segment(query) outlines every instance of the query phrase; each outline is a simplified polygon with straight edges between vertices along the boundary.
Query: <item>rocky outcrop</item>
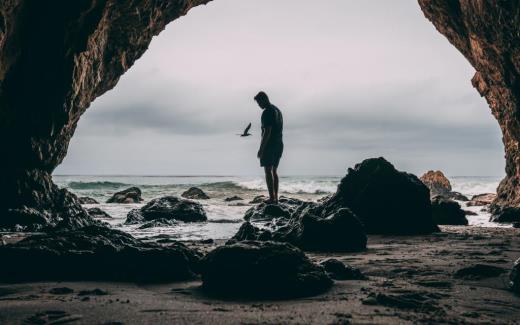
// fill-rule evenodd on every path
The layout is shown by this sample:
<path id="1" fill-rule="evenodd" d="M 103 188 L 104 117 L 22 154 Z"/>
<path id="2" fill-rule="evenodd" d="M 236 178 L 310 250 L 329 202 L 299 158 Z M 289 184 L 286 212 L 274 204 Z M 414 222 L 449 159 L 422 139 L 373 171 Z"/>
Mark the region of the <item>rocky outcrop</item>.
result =
<path id="1" fill-rule="evenodd" d="M 277 224 L 274 229 L 260 228 L 255 226 L 248 222 L 244 223 L 240 228 L 235 236 L 231 238 L 230 243 L 248 240 L 258 240 L 262 241 L 271 240 L 290 243 L 302 249 L 310 251 L 343 252 L 352 252 L 366 250 L 367 239 L 365 231 L 363 226 L 357 217 L 348 209 L 342 208 L 328 216 L 317 216 L 308 211 L 303 212 L 298 216 L 286 221 L 285 223 Z"/>
<path id="2" fill-rule="evenodd" d="M 172 243 L 166 247 L 142 242 L 123 232 L 103 227 L 91 226 L 73 231 L 61 231 L 31 236 L 15 244 L 0 246 L 0 256 L 2 256 L 2 266 L 0 270 L 0 280 L 5 281 L 83 281 L 87 280 L 106 281 L 124 281 L 155 282 L 185 280 L 194 278 L 201 255 L 197 252 L 179 243 Z"/>
<path id="3" fill-rule="evenodd" d="M 311 262 L 302 251 L 292 245 L 285 243 L 247 241 L 218 247 L 205 256 L 201 264 L 202 286 L 203 290 L 213 295 L 233 297 L 268 298 L 283 298 L 309 296 L 324 292 L 331 287 L 332 281 L 326 273 L 323 268 Z"/>
<path id="4" fill-rule="evenodd" d="M 421 176 L 420 180 L 429 188 L 430 192 L 430 196 L 445 195 L 449 194 L 453 190 L 449 181 L 441 171 L 436 171 L 430 170 Z"/>
<path id="5" fill-rule="evenodd" d="M 96 200 L 92 198 L 88 197 L 78 197 L 79 203 L 82 204 L 98 204 L 100 203 Z"/>
<path id="6" fill-rule="evenodd" d="M 376 234 L 425 234 L 434 232 L 439 230 L 433 221 L 429 192 L 428 188 L 414 175 L 396 170 L 393 165 L 383 158 L 373 158 L 365 160 L 353 168 L 348 169 L 347 175 L 341 180 L 336 193 L 313 208 L 314 215 L 326 215 L 343 207 L 348 207 L 361 221 L 364 225 L 367 233 Z"/>
<path id="7" fill-rule="evenodd" d="M 425 15 L 435 26 L 466 58 L 476 70 L 472 83 L 479 93 L 486 98 L 493 115 L 497 120 L 502 131 L 506 162 L 506 176 L 497 189 L 497 197 L 493 204 L 498 207 L 520 207 L 520 64 L 520 8 L 515 1 L 507 0 L 498 2 L 481 0 L 468 1 L 458 0 L 451 1 L 437 0 L 418 0 L 421 8 Z"/>
<path id="8" fill-rule="evenodd" d="M 457 202 L 445 198 L 441 196 L 437 196 L 432 199 L 432 215 L 434 222 L 438 225 L 468 225 L 468 221 L 466 217 L 466 213 Z"/>
<path id="9" fill-rule="evenodd" d="M 142 193 L 140 189 L 137 187 L 132 187 L 115 193 L 108 199 L 106 203 L 119 203 L 124 204 L 135 203 L 139 203 L 143 201 L 142 197 Z"/>
<path id="10" fill-rule="evenodd" d="M 139 209 L 134 209 L 129 212 L 125 224 L 134 224 L 161 219 L 169 220 L 173 220 L 185 222 L 198 222 L 207 221 L 207 217 L 202 205 L 196 202 L 182 199 L 172 196 L 167 196 L 151 200 L 151 201 Z"/>
<path id="11" fill-rule="evenodd" d="M 490 205 L 496 198 L 496 194 L 492 193 L 484 193 L 486 194 L 481 194 L 475 195 L 471 198 L 472 199 L 465 204 L 468 206 L 481 206 Z"/>
<path id="12" fill-rule="evenodd" d="M 204 192 L 204 191 L 199 188 L 195 187 L 192 187 L 190 188 L 181 194 L 181 197 L 189 199 L 193 199 L 206 200 L 211 198 Z"/>
<path id="13" fill-rule="evenodd" d="M 0 228 L 23 223 L 25 228 L 53 227 L 57 225 L 73 228 L 91 223 L 87 213 L 71 195 L 53 184 L 51 174 L 64 158 L 80 117 L 87 109 L 92 101 L 114 87 L 120 78 L 146 50 L 153 36 L 162 31 L 169 22 L 187 13 L 190 8 L 206 3 L 210 0 L 150 1 L 121 1 L 113 0 L 61 1 L 57 2 L 14 0 L 0 2 L 0 146 L 2 150 L 0 184 Z"/>

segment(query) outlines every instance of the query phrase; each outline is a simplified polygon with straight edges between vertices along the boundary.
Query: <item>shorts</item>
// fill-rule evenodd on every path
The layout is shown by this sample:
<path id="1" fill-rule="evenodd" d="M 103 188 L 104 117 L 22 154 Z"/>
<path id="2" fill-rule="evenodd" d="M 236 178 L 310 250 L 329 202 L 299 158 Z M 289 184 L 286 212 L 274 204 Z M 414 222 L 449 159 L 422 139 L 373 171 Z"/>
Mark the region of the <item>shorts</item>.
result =
<path id="1" fill-rule="evenodd" d="M 269 145 L 265 148 L 264 153 L 260 160 L 260 166 L 263 167 L 268 167 L 272 166 L 274 167 L 278 167 L 283 151 L 284 145 L 283 147 L 283 142 L 279 144 Z"/>

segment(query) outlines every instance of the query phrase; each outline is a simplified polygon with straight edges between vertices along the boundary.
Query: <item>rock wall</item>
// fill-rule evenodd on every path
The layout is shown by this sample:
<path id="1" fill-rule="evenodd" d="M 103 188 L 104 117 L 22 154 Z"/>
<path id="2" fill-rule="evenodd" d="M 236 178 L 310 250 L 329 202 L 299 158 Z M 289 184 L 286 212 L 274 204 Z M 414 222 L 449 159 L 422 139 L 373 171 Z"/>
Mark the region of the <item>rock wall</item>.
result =
<path id="1" fill-rule="evenodd" d="M 67 208 L 57 199 L 62 192 L 52 182 L 51 173 L 63 160 L 79 119 L 93 100 L 115 86 L 119 78 L 146 50 L 153 36 L 162 31 L 169 22 L 187 13 L 192 7 L 209 2 L 211 0 L 148 0 L 130 1 L 108 0 L 68 0 L 46 1 L 20 0 L 1 0 L 0 5 L 0 147 L 2 151 L 0 158 L 0 228 L 4 219 L 14 216 L 12 209 L 17 209 L 17 216 L 22 209 L 31 208 L 46 212 L 46 218 Z M 75 203 L 73 194 L 64 194 L 70 198 L 66 205 L 74 205 L 82 215 L 82 208 Z"/>
<path id="2" fill-rule="evenodd" d="M 463 54 L 476 70 L 472 83 L 481 95 L 485 97 L 491 109 L 492 114 L 497 120 L 502 131 L 506 162 L 506 176 L 497 189 L 497 197 L 493 205 L 495 211 L 505 206 L 511 206 L 520 207 L 520 112 L 519 108 L 520 94 L 520 2 L 513 0 L 494 1 L 490 0 L 418 0 L 425 15 L 435 26 L 439 32 L 446 36 L 451 43 Z"/>

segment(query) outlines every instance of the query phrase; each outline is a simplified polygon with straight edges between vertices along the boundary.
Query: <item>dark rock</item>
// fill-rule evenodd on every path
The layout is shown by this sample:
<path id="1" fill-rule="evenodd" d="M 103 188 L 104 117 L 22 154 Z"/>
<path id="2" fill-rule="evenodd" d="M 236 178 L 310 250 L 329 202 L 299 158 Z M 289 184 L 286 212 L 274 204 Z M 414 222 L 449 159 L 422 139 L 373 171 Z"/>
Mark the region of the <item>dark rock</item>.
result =
<path id="1" fill-rule="evenodd" d="M 467 206 L 479 206 L 490 205 L 496 197 L 496 194 L 492 193 L 484 193 L 486 194 L 481 194 L 473 196 L 470 201 L 466 202 Z"/>
<path id="2" fill-rule="evenodd" d="M 202 190 L 196 187 L 191 187 L 186 191 L 181 194 L 182 197 L 189 199 L 196 199 L 203 200 L 210 199 L 210 197 Z"/>
<path id="3" fill-rule="evenodd" d="M 520 294 L 520 259 L 518 259 L 514 264 L 509 277 L 510 281 L 510 287 L 515 293 Z"/>
<path id="4" fill-rule="evenodd" d="M 468 216 L 477 216 L 478 214 L 478 213 L 468 210 L 463 210 L 465 215 Z"/>
<path id="5" fill-rule="evenodd" d="M 271 240 L 290 243 L 305 250 L 324 251 L 339 251 L 343 252 L 352 251 L 361 251 L 366 249 L 367 238 L 362 224 L 349 209 L 343 208 L 326 217 L 318 217 L 310 213 L 303 213 L 300 217 L 290 220 L 284 225 L 273 231 L 256 227 L 249 223 L 244 223 L 235 235 L 229 242 L 249 240 Z"/>
<path id="6" fill-rule="evenodd" d="M 108 295 L 108 292 L 104 290 L 97 288 L 96 288 L 92 290 L 85 290 L 79 291 L 78 296 L 88 296 L 93 295 L 97 296 Z"/>
<path id="7" fill-rule="evenodd" d="M 141 208 L 139 209 L 134 209 L 129 212 L 125 224 L 132 224 L 159 219 L 176 220 L 186 222 L 198 222 L 207 221 L 207 217 L 202 205 L 196 202 L 182 199 L 172 196 L 167 196 L 152 200 Z"/>
<path id="8" fill-rule="evenodd" d="M 74 292 L 74 290 L 70 288 L 66 287 L 56 287 L 58 288 L 53 288 L 49 290 L 49 293 L 57 295 L 70 294 Z"/>
<path id="9" fill-rule="evenodd" d="M 449 200 L 441 196 L 436 196 L 432 198 L 432 216 L 435 223 L 439 225 L 468 225 L 468 220 L 466 219 L 465 212 L 462 210 L 460 205 L 456 202 L 452 200 Z"/>
<path id="10" fill-rule="evenodd" d="M 166 247 L 151 243 L 145 243 L 123 232 L 99 226 L 90 226 L 78 230 L 68 231 L 58 231 L 46 234 L 33 235 L 14 244 L 5 245 L 0 247 L 0 256 L 2 256 L 2 266 L 0 270 L 0 279 L 5 282 L 30 281 L 85 281 L 89 280 L 104 281 L 125 281 L 154 282 L 184 280 L 193 278 L 200 259 L 199 253 L 179 243 L 172 243 Z"/>
<path id="11" fill-rule="evenodd" d="M 367 279 L 365 275 L 358 269 L 345 264 L 340 261 L 336 259 L 328 259 L 319 263 L 325 270 L 332 279 L 339 280 L 363 280 Z"/>
<path id="12" fill-rule="evenodd" d="M 107 213 L 101 209 L 96 207 L 92 208 L 87 209 L 88 214 L 92 217 L 94 218 L 103 219 L 112 219 L 112 217 Z"/>
<path id="13" fill-rule="evenodd" d="M 495 266 L 491 265 L 481 264 L 475 264 L 475 265 L 459 269 L 454 273 L 454 277 L 472 280 L 476 280 L 484 278 L 496 277 L 506 272 L 506 270 L 500 267 Z"/>
<path id="14" fill-rule="evenodd" d="M 107 200 L 107 203 L 120 203 L 124 204 L 133 203 L 138 203 L 143 201 L 142 197 L 141 196 L 142 194 L 140 189 L 136 187 L 132 187 L 122 191 L 116 192 L 116 193 L 112 195 L 112 197 Z"/>
<path id="15" fill-rule="evenodd" d="M 161 219 L 156 219 L 145 223 L 137 228 L 140 229 L 146 229 L 160 227 L 169 227 L 178 225 L 178 221 L 170 219 L 159 218 Z"/>
<path id="16" fill-rule="evenodd" d="M 465 202 L 469 201 L 468 197 L 458 192 L 451 192 L 443 196 L 449 199 L 460 201 L 464 201 Z"/>
<path id="17" fill-rule="evenodd" d="M 276 218 L 289 218 L 291 215 L 291 211 L 289 206 L 284 204 L 271 204 L 261 203 L 254 206 L 247 210 L 244 216 L 245 221 L 254 220 L 270 220 Z"/>
<path id="18" fill-rule="evenodd" d="M 203 290 L 214 295 L 231 297 L 276 298 L 285 298 L 315 295 L 323 292 L 331 287 L 332 281 L 321 267 L 311 262 L 302 251 L 292 245 L 285 243 L 247 241 L 218 247 L 205 256 L 202 262 L 202 272 Z"/>
<path id="19" fill-rule="evenodd" d="M 313 208 L 314 214 L 324 216 L 343 207 L 349 207 L 364 225 L 367 233 L 376 234 L 426 234 L 439 231 L 432 218 L 431 204 L 428 188 L 414 175 L 398 171 L 387 161 L 383 158 L 366 159 L 361 163 L 356 165 L 354 169 L 349 168 L 347 175 L 342 179 L 337 191 L 332 197 Z"/>
<path id="20" fill-rule="evenodd" d="M 441 171 L 435 171 L 431 170 L 421 176 L 420 180 L 427 186 L 430 191 L 430 196 L 433 197 L 439 195 L 447 195 L 453 190 L 449 181 Z"/>
<path id="21" fill-rule="evenodd" d="M 507 223 L 520 222 L 520 208 L 510 207 L 503 207 L 505 208 L 496 209 L 492 210 L 493 215 L 489 218 L 491 222 L 503 223 Z"/>
<path id="22" fill-rule="evenodd" d="M 520 222 L 515 222 L 512 224 L 513 228 L 520 228 Z"/>
<path id="23" fill-rule="evenodd" d="M 263 203 L 265 200 L 269 199 L 264 195 L 259 195 L 254 198 L 248 203 L 253 204 Z"/>
<path id="24" fill-rule="evenodd" d="M 99 202 L 92 198 L 88 197 L 78 197 L 79 203 L 82 204 L 99 204 Z"/>
<path id="25" fill-rule="evenodd" d="M 244 199 L 242 198 L 237 196 L 234 196 L 226 198 L 224 200 L 225 202 L 240 201 Z"/>

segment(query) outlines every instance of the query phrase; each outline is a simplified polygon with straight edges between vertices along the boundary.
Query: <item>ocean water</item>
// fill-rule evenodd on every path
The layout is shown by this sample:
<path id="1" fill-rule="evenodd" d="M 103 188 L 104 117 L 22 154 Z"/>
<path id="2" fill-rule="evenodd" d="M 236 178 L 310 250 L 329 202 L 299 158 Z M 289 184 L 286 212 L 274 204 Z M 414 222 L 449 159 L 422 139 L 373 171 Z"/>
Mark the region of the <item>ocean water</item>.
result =
<path id="1" fill-rule="evenodd" d="M 87 196 L 96 199 L 100 204 L 88 205 L 84 207 L 99 207 L 113 217 L 105 220 L 113 227 L 130 233 L 137 237 L 143 237 L 166 236 L 180 240 L 219 239 L 227 239 L 234 235 L 242 223 L 245 211 L 251 206 L 246 204 L 257 195 L 266 194 L 264 178 L 258 177 L 207 176 L 70 176 L 56 175 L 52 177 L 59 186 L 66 188 L 79 196 Z M 127 213 L 132 209 L 140 207 L 152 199 L 168 195 L 178 196 L 192 186 L 197 186 L 209 195 L 212 199 L 199 201 L 203 206 L 210 220 L 206 223 L 192 223 L 180 224 L 170 227 L 161 227 L 145 229 L 138 229 L 139 225 L 124 225 Z M 291 176 L 280 178 L 280 195 L 315 201 L 331 193 L 335 192 L 341 177 L 306 176 L 302 177 Z M 495 192 L 501 177 L 450 177 L 453 189 L 469 197 L 476 194 Z M 113 193 L 131 186 L 138 186 L 142 191 L 144 202 L 139 204 L 110 204 L 104 203 Z M 477 212 L 478 216 L 467 216 L 471 225 L 489 227 L 504 226 L 489 222 L 489 214 L 480 207 L 467 207 L 461 202 L 463 208 Z M 224 199 L 235 195 L 243 198 L 243 201 L 225 202 Z"/>

